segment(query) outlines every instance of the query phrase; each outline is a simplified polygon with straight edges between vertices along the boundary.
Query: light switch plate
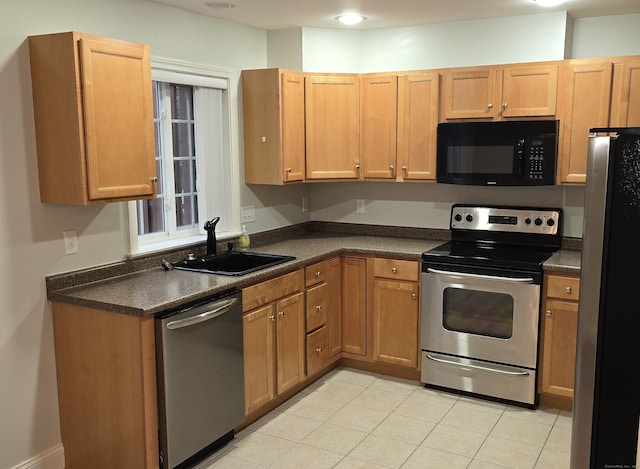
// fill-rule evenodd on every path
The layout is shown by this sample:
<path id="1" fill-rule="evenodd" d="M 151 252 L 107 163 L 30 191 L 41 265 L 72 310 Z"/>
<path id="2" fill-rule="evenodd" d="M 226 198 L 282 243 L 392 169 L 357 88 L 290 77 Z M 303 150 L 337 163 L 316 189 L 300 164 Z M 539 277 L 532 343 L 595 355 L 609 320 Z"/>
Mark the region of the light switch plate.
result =
<path id="1" fill-rule="evenodd" d="M 356 213 L 365 213 L 365 201 L 361 199 L 357 199 L 357 206 Z"/>
<path id="2" fill-rule="evenodd" d="M 255 206 L 251 205 L 252 206 L 247 206 L 241 207 L 241 219 L 242 223 L 251 222 L 255 222 L 256 218 L 255 217 Z"/>
<path id="3" fill-rule="evenodd" d="M 75 230 L 70 230 L 68 231 L 64 231 L 63 234 L 64 245 L 65 255 L 68 255 L 78 253 L 78 247 L 77 234 Z"/>

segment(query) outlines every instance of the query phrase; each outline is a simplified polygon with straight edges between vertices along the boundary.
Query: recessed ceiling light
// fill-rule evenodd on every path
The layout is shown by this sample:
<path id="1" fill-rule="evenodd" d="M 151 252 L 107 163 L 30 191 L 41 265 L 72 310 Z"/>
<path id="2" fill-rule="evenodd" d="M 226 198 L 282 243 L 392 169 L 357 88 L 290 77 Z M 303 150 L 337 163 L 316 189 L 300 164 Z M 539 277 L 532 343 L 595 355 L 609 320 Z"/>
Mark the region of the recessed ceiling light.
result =
<path id="1" fill-rule="evenodd" d="M 533 2 L 538 4 L 541 6 L 546 7 L 550 7 L 559 5 L 565 2 L 563 1 L 565 0 L 533 0 Z"/>
<path id="2" fill-rule="evenodd" d="M 231 3 L 224 2 L 220 2 L 210 1 L 212 2 L 208 2 L 204 3 L 204 5 L 210 8 L 217 9 L 230 9 L 234 7 L 235 5 Z"/>
<path id="3" fill-rule="evenodd" d="M 350 13 L 349 14 L 345 14 L 337 16 L 335 19 L 343 24 L 348 25 L 354 25 L 359 23 L 367 19 L 366 17 L 358 14 L 354 14 Z"/>

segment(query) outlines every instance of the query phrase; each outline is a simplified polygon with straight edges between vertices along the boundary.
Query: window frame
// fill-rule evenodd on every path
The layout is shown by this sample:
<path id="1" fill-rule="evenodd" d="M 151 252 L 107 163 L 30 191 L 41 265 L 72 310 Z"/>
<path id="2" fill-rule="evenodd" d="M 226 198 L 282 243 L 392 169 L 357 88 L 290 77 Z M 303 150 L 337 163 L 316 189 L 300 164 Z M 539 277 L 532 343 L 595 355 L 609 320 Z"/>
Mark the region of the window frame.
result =
<path id="1" fill-rule="evenodd" d="M 203 228 L 205 221 L 219 215 L 221 219 L 217 226 L 216 233 L 218 239 L 226 239 L 238 236 L 240 232 L 239 214 L 240 198 L 240 182 L 238 124 L 237 73 L 232 70 L 158 57 L 151 57 L 152 79 L 160 81 L 173 81 L 165 79 L 163 75 L 180 74 L 189 75 L 188 81 L 192 81 L 194 88 L 194 102 L 197 103 L 196 95 L 197 91 L 196 87 L 203 84 L 198 81 L 217 80 L 224 80 L 226 87 L 220 95 L 222 114 L 218 117 L 222 119 L 220 128 L 223 147 L 224 188 L 201 176 L 208 173 L 213 169 L 205 159 L 198 159 L 198 179 L 199 207 L 199 226 L 197 235 L 185 236 L 178 233 L 172 237 L 168 235 L 151 236 L 149 243 L 140 243 L 138 234 L 137 201 L 127 202 L 127 214 L 129 246 L 127 256 L 132 257 L 179 247 L 186 247 L 206 241 L 206 233 Z M 213 197 L 224 198 L 222 213 L 210 213 L 207 208 L 207 198 L 210 202 Z M 194 112 L 202 118 L 206 111 L 198 108 L 196 103 Z M 198 149 L 206 142 L 197 138 L 196 143 Z M 203 154 L 201 150 L 197 150 L 196 154 Z"/>

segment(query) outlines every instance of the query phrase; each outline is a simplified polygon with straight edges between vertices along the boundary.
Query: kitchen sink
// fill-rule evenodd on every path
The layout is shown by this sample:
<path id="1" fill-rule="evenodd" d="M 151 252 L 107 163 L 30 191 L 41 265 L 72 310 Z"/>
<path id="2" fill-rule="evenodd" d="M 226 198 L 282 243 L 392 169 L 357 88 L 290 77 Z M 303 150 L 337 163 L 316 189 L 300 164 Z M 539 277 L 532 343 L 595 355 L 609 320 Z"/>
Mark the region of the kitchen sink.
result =
<path id="1" fill-rule="evenodd" d="M 296 257 L 243 251 L 228 251 L 215 255 L 208 255 L 201 257 L 190 258 L 171 264 L 175 269 L 195 271 L 214 274 L 230 276 L 239 276 L 260 270 L 293 260 Z"/>

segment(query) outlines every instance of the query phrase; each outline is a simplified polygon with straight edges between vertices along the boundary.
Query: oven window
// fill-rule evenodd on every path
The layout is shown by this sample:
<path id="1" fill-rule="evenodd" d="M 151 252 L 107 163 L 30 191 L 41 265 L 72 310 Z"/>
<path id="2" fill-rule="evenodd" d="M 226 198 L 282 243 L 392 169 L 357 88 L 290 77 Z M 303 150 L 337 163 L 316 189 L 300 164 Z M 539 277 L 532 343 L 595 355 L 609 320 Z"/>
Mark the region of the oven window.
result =
<path id="1" fill-rule="evenodd" d="M 513 331 L 514 298 L 509 294 L 448 287 L 443 291 L 443 326 L 448 330 L 498 338 L 506 339 L 511 338 Z"/>

